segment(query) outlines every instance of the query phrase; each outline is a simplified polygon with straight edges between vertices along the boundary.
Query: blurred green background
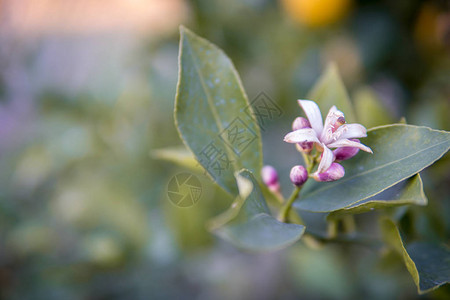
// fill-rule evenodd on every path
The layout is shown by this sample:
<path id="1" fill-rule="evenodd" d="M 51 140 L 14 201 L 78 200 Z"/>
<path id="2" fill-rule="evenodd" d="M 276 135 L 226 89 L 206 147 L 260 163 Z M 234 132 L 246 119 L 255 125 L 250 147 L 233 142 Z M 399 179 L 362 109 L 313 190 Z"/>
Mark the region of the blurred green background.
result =
<path id="1" fill-rule="evenodd" d="M 181 145 L 173 120 L 173 106 L 177 79 L 178 25 L 183 24 L 223 48 L 237 66 L 250 101 L 263 92 L 282 108 L 282 116 L 271 120 L 263 133 L 265 163 L 275 165 L 280 173 L 283 189 L 289 191 L 288 170 L 299 159 L 295 149 L 282 141 L 299 109 L 295 100 L 304 97 L 329 61 L 335 61 L 366 127 L 395 122 L 404 117 L 408 123 L 450 130 L 450 15 L 448 1 L 294 0 L 76 0 L 2 0 L 0 8 L 0 299 L 362 299 L 409 299 L 418 297 L 413 281 L 401 261 L 360 246 L 330 245 L 320 249 L 310 249 L 300 243 L 285 250 L 267 255 L 242 253 L 210 234 L 205 227 L 207 220 L 225 210 L 232 200 L 202 173 L 196 174 L 202 183 L 203 193 L 198 203 L 188 208 L 175 207 L 167 198 L 167 185 L 171 177 L 186 169 L 152 157 L 151 150 Z M 423 173 L 429 207 L 411 209 L 405 223 L 414 221 L 413 235 L 447 242 L 450 236 L 449 155 Z M 446 286 L 423 298 L 446 299 L 450 289 Z"/>

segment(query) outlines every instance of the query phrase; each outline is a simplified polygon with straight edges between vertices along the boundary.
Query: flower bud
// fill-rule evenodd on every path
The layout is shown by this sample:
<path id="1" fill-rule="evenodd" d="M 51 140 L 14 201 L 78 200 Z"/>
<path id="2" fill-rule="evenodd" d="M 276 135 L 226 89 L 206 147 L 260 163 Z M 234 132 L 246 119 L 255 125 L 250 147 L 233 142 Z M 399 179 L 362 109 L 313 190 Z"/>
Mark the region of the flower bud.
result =
<path id="1" fill-rule="evenodd" d="M 297 186 L 301 186 L 302 185 L 306 182 L 308 178 L 308 174 L 306 169 L 302 166 L 301 165 L 297 165 L 292 168 L 290 174 L 290 179 L 293 184 Z"/>
<path id="2" fill-rule="evenodd" d="M 353 147 L 342 147 L 335 149 L 333 152 L 334 155 L 336 160 L 341 161 L 349 159 L 353 157 L 359 152 L 359 148 Z M 352 141 L 357 142 L 361 142 L 357 139 L 349 139 Z"/>
<path id="3" fill-rule="evenodd" d="M 311 128 L 310 122 L 305 118 L 301 117 L 297 117 L 292 124 L 292 128 L 294 131 L 297 130 L 307 128 Z M 308 153 L 312 150 L 314 142 L 303 142 L 301 143 L 297 143 L 296 146 L 297 150 L 301 152 L 305 152 Z"/>
<path id="4" fill-rule="evenodd" d="M 325 172 L 321 173 L 314 173 L 313 176 L 316 181 L 323 182 L 335 181 L 341 178 L 345 175 L 345 170 L 343 166 L 337 163 L 332 163 L 331 165 Z"/>
<path id="5" fill-rule="evenodd" d="M 296 146 L 297 150 L 301 152 L 309 153 L 313 148 L 314 144 L 313 142 L 303 142 L 301 143 L 297 143 Z"/>
<path id="6" fill-rule="evenodd" d="M 311 128 L 310 122 L 305 118 L 301 117 L 297 117 L 293 122 L 292 124 L 292 128 L 294 131 L 297 130 L 305 128 Z"/>
<path id="7" fill-rule="evenodd" d="M 261 176 L 264 183 L 271 191 L 276 191 L 280 189 L 278 174 L 276 170 L 272 166 L 268 165 L 267 165 L 262 168 L 261 172 Z"/>

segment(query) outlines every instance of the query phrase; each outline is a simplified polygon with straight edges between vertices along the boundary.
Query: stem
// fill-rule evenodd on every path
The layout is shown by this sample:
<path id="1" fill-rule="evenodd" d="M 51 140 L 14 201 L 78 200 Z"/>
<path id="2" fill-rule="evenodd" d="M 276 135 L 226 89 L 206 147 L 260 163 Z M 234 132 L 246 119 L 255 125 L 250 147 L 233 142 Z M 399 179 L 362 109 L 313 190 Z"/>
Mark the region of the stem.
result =
<path id="1" fill-rule="evenodd" d="M 292 205 L 297 198 L 301 190 L 302 186 L 296 186 L 291 195 L 283 205 L 281 208 L 279 213 L 278 220 L 285 223 L 291 210 Z M 305 163 L 308 174 L 311 172 L 317 163 L 317 159 L 319 154 L 318 152 L 314 157 L 312 157 L 308 154 L 301 152 Z M 300 224 L 304 224 L 301 218 L 297 213 L 295 217 Z"/>
<path id="2" fill-rule="evenodd" d="M 293 203 L 297 198 L 302 187 L 302 186 L 297 187 L 297 185 L 291 195 L 283 205 L 280 210 L 278 218 L 279 221 L 284 222 L 285 222 L 289 213 Z"/>
<path id="3" fill-rule="evenodd" d="M 343 221 L 344 228 L 346 233 L 351 234 L 352 234 L 356 232 L 356 225 L 355 220 L 353 215 L 345 215 L 342 221 Z"/>
<path id="4" fill-rule="evenodd" d="M 337 225 L 338 225 L 336 220 L 331 220 L 333 221 L 329 221 L 327 227 L 327 234 L 330 240 L 336 238 L 338 232 L 337 229 Z"/>
<path id="5" fill-rule="evenodd" d="M 317 164 L 320 153 L 318 151 L 315 156 L 312 158 L 312 162 L 310 161 L 308 165 L 307 163 L 307 170 L 309 176 L 316 165 Z"/>
<path id="6" fill-rule="evenodd" d="M 303 159 L 306 165 L 307 170 L 310 166 L 312 162 L 311 161 L 311 156 L 308 154 L 304 152 L 301 152 Z"/>
<path id="7" fill-rule="evenodd" d="M 291 209 L 293 203 L 297 198 L 301 190 L 302 186 L 296 186 L 291 195 L 287 200 L 282 206 L 279 213 L 278 220 L 282 222 L 286 222 L 287 219 Z M 305 163 L 308 174 L 311 172 L 317 163 L 317 158 L 318 158 L 320 154 L 318 153 L 313 157 L 310 155 L 303 152 L 301 152 Z M 299 223 L 303 225 L 303 222 L 298 214 L 296 214 L 296 218 Z"/>

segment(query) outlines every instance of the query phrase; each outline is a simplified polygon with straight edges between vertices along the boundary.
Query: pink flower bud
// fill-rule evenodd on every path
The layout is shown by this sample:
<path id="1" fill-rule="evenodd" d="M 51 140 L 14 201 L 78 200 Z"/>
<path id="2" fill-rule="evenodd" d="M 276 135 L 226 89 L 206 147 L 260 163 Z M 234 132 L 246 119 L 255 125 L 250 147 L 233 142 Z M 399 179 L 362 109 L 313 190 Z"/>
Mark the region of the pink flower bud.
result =
<path id="1" fill-rule="evenodd" d="M 297 117 L 292 124 L 292 128 L 294 131 L 297 130 L 307 128 L 311 128 L 310 122 L 305 118 L 301 117 Z M 296 146 L 298 151 L 303 152 L 309 153 L 312 150 L 314 142 L 303 142 L 301 143 L 297 143 Z"/>
<path id="2" fill-rule="evenodd" d="M 332 163 L 330 167 L 324 172 L 323 173 L 319 173 L 315 172 L 313 176 L 316 181 L 323 182 L 335 181 L 341 178 L 345 175 L 345 170 L 343 166 L 337 163 Z"/>
<path id="3" fill-rule="evenodd" d="M 272 166 L 268 165 L 267 165 L 262 168 L 261 172 L 261 176 L 263 181 L 265 185 L 269 187 L 270 190 L 278 190 L 279 188 L 279 180 L 277 172 Z"/>
<path id="4" fill-rule="evenodd" d="M 306 182 L 308 178 L 308 174 L 306 169 L 302 166 L 301 165 L 297 165 L 292 168 L 290 174 L 290 179 L 293 184 L 297 186 L 301 186 L 302 185 Z"/>
<path id="5" fill-rule="evenodd" d="M 297 130 L 305 128 L 311 128 L 310 122 L 305 118 L 301 117 L 297 117 L 292 124 L 292 128 L 294 131 Z"/>
<path id="6" fill-rule="evenodd" d="M 349 159 L 353 157 L 359 152 L 359 148 L 353 147 L 341 147 L 334 150 L 333 153 L 335 155 L 335 159 L 339 161 L 341 161 Z M 357 139 L 349 139 L 352 141 L 360 143 L 358 142 L 361 142 Z"/>
<path id="7" fill-rule="evenodd" d="M 313 142 L 303 142 L 301 143 L 297 143 L 296 146 L 298 151 L 303 152 L 309 153 L 313 148 L 314 144 Z"/>

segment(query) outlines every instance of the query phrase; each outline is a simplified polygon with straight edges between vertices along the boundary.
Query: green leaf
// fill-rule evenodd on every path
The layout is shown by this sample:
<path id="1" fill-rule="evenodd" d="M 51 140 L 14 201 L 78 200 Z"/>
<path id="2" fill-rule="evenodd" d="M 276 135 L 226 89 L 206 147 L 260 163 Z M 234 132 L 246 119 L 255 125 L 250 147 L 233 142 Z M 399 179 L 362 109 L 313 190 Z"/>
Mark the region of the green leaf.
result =
<path id="1" fill-rule="evenodd" d="M 315 101 L 318 105 L 322 113 L 328 113 L 328 110 L 334 105 L 345 114 L 347 122 L 355 122 L 356 120 L 354 110 L 347 91 L 339 74 L 337 66 L 333 63 L 330 63 L 327 67 L 323 75 L 322 75 L 308 94 L 307 99 Z M 326 118 L 326 115 L 322 116 Z"/>
<path id="2" fill-rule="evenodd" d="M 427 199 L 423 190 L 423 184 L 420 175 L 416 174 L 415 176 L 399 183 L 388 189 L 374 196 L 353 204 L 347 207 L 330 213 L 327 218 L 330 219 L 335 219 L 348 214 L 357 214 L 367 212 L 373 210 L 410 204 L 421 205 L 427 205 Z"/>
<path id="3" fill-rule="evenodd" d="M 381 227 L 384 239 L 402 258 L 418 289 L 419 294 L 429 292 L 450 281 L 450 250 L 444 245 L 439 245 L 423 242 L 415 242 L 405 247 L 398 229 L 395 223 L 387 218 L 381 219 Z"/>
<path id="4" fill-rule="evenodd" d="M 181 147 L 171 147 L 160 149 L 151 150 L 150 154 L 152 158 L 156 159 L 169 161 L 177 165 L 190 169 L 194 171 L 202 172 L 203 170 L 197 161 L 192 153 L 183 146 Z"/>
<path id="5" fill-rule="evenodd" d="M 295 208 L 316 212 L 330 212 L 348 207 L 375 195 L 414 175 L 433 163 L 446 153 L 450 147 L 450 132 L 433 130 L 429 128 L 402 124 L 395 124 L 369 129 L 368 136 L 362 142 L 372 148 L 374 154 L 360 153 L 353 158 L 342 163 L 346 171 L 345 176 L 341 179 L 333 182 L 323 183 L 308 181 L 304 188 L 304 192 L 300 200 L 295 203 Z"/>
<path id="6" fill-rule="evenodd" d="M 299 240 L 305 231 L 305 227 L 302 225 L 283 223 L 272 217 L 257 182 L 251 172 L 247 170 L 243 170 L 235 176 L 239 187 L 239 195 L 228 210 L 211 221 L 208 228 L 213 231 L 219 236 L 241 249 L 256 252 L 274 251 L 288 246 Z"/>
<path id="7" fill-rule="evenodd" d="M 194 154 L 199 162 L 217 183 L 228 192 L 234 195 L 238 194 L 234 173 L 244 168 L 258 174 L 262 166 L 262 149 L 260 131 L 237 73 L 230 59 L 216 46 L 185 28 L 181 27 L 181 31 L 179 62 L 179 75 L 175 107 L 175 118 L 178 130 L 182 139 L 186 145 Z"/>
<path id="8" fill-rule="evenodd" d="M 450 249 L 441 243 L 440 245 L 422 242 L 415 242 L 406 246 L 406 250 L 410 257 L 414 262 L 418 272 L 419 278 L 419 293 L 425 293 L 437 288 L 442 285 L 450 282 Z"/>
<path id="9" fill-rule="evenodd" d="M 327 222 L 328 213 L 320 213 L 312 212 L 301 210 L 297 210 L 297 212 L 301 218 L 306 228 L 306 233 L 309 233 L 317 237 L 326 238 L 330 237 L 329 231 L 330 227 L 330 222 Z"/>
<path id="10" fill-rule="evenodd" d="M 393 123 L 394 119 L 389 110 L 385 107 L 383 105 L 375 93 L 370 87 L 365 87 L 358 90 L 353 97 L 354 101 L 354 105 L 358 118 L 359 122 L 363 125 L 368 128 Z"/>

